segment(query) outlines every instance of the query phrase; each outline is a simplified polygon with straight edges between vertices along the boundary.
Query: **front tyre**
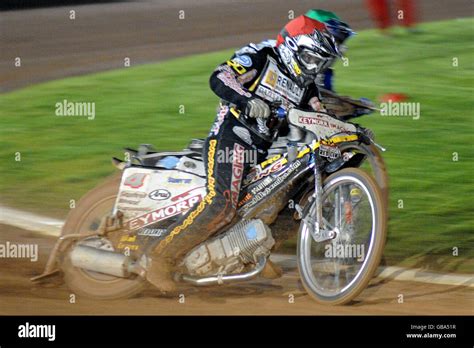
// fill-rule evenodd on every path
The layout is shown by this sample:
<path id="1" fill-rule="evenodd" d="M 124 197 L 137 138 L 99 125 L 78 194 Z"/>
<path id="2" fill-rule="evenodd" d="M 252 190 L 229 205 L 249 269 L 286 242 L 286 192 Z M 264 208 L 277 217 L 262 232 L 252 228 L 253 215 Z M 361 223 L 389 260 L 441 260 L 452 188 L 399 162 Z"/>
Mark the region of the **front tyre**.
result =
<path id="1" fill-rule="evenodd" d="M 386 210 L 380 188 L 368 174 L 358 168 L 348 168 L 332 174 L 324 181 L 322 199 L 323 221 L 323 228 L 329 230 L 336 231 L 334 238 L 317 243 L 313 237 L 311 224 L 317 223 L 309 217 L 314 210 L 309 206 L 304 210 L 298 237 L 298 246 L 297 251 L 298 267 L 303 285 L 310 296 L 317 302 L 334 305 L 346 304 L 352 300 L 367 286 L 378 266 L 382 257 L 386 236 Z"/>

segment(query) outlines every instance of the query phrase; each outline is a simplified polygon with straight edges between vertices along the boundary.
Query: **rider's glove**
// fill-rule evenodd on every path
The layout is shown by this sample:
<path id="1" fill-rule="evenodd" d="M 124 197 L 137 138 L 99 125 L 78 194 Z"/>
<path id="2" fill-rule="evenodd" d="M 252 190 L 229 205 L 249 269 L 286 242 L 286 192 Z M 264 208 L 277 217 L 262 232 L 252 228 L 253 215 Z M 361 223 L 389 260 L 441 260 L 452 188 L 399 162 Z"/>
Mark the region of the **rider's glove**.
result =
<path id="1" fill-rule="evenodd" d="M 270 115 L 270 107 L 262 100 L 258 98 L 251 98 L 247 103 L 245 111 L 245 114 L 253 118 L 268 118 Z"/>

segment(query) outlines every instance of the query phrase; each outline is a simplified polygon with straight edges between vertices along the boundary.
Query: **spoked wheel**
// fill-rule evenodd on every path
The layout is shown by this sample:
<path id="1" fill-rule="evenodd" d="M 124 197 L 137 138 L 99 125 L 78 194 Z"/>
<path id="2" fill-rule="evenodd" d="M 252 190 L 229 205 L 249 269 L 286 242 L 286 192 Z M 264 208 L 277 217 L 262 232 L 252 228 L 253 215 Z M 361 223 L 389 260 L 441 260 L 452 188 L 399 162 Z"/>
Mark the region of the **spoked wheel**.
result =
<path id="1" fill-rule="evenodd" d="M 314 207 L 308 207 L 305 211 L 300 227 L 298 239 L 298 264 L 302 282 L 308 293 L 318 302 L 335 305 L 347 303 L 356 297 L 367 285 L 380 262 L 386 238 L 386 213 L 381 192 L 374 180 L 365 172 L 356 168 L 347 168 L 331 175 L 324 181 L 322 200 L 323 230 L 334 231 L 332 239 L 316 242 L 313 235 L 313 227 L 316 223 L 314 211 Z"/>
<path id="2" fill-rule="evenodd" d="M 75 267 L 72 264 L 69 256 L 74 244 L 63 253 L 61 266 L 66 284 L 74 293 L 91 298 L 102 299 L 118 299 L 132 296 L 140 292 L 144 289 L 146 282 L 138 276 L 130 278 L 122 278 L 90 271 Z M 78 203 L 75 209 L 71 211 L 63 228 L 62 235 L 73 233 L 87 233 L 98 230 L 103 218 L 111 213 L 115 202 L 120 182 L 120 176 L 108 180 L 103 184 L 97 187 L 84 196 Z M 93 237 L 79 241 L 78 244 L 110 251 L 115 251 L 114 243 L 105 238 Z"/>

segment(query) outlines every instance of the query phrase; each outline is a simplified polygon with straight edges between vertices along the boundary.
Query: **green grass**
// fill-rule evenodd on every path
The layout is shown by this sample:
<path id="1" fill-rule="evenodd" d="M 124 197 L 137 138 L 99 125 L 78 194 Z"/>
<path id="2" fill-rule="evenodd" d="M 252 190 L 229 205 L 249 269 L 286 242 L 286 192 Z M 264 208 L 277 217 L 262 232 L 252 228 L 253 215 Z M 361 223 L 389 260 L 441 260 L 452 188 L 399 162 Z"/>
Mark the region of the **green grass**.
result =
<path id="1" fill-rule="evenodd" d="M 389 149 L 385 154 L 391 180 L 390 223 L 389 237 L 385 255 L 388 262 L 453 271 L 470 271 L 474 270 L 473 207 L 473 87 L 474 65 L 473 45 L 474 19 L 464 19 L 422 24 L 423 33 L 414 35 L 399 30 L 391 37 L 384 37 L 373 31 L 360 32 L 349 44 L 349 66 L 336 66 L 336 89 L 342 94 L 368 97 L 375 100 L 384 93 L 395 92 L 404 93 L 421 105 L 421 118 L 372 116 L 360 119 L 360 123 L 374 130 L 380 143 Z M 159 150 L 183 148 L 191 137 L 205 137 L 213 120 L 218 99 L 208 88 L 208 78 L 213 69 L 231 54 L 232 50 L 219 52 L 178 59 L 172 61 L 50 82 L 30 87 L 0 96 L 0 158 L 1 164 L 0 201 L 4 204 L 63 217 L 69 208 L 69 200 L 78 198 L 115 170 L 108 159 L 112 156 L 122 156 L 122 147 L 152 142 Z M 65 99 L 69 101 L 96 102 L 96 116 L 93 121 L 83 117 L 55 117 L 55 104 Z M 459 247 L 459 257 L 452 256 L 452 247 Z M 15 152 L 21 152 L 21 161 L 15 161 Z M 453 161 L 453 152 L 458 153 L 459 161 Z M 179 114 L 180 105 L 184 105 L 185 113 Z M 456 57 L 459 63 L 456 68 L 452 63 Z M 399 200 L 403 200 L 403 208 L 398 208 Z"/>

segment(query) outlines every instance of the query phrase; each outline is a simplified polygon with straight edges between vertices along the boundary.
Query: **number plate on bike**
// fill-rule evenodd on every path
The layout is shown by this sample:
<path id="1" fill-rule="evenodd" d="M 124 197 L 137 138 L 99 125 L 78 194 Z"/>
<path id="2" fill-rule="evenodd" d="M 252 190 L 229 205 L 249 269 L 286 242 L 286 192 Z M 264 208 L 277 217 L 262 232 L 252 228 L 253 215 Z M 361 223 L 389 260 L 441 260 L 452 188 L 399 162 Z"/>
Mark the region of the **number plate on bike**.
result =
<path id="1" fill-rule="evenodd" d="M 321 144 L 319 148 L 319 154 L 320 156 L 325 157 L 330 161 L 332 161 L 340 157 L 341 155 L 340 149 L 337 146 L 333 145 L 334 146 L 329 145 Z"/>

